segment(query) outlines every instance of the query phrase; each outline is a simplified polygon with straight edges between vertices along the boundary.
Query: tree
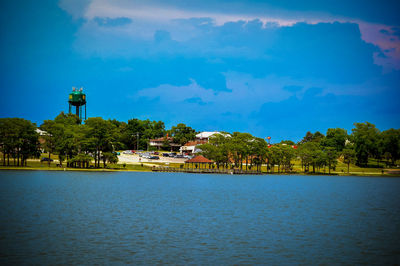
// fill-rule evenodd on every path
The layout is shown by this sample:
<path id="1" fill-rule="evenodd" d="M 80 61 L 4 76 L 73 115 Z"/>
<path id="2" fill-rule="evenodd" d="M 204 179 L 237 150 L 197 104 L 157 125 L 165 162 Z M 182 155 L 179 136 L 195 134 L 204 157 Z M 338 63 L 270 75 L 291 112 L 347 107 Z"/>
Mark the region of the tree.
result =
<path id="1" fill-rule="evenodd" d="M 333 147 L 326 147 L 324 150 L 325 156 L 326 154 L 326 159 L 328 164 L 328 168 L 329 174 L 331 173 L 331 169 L 335 169 L 335 168 L 337 164 L 337 160 L 338 154 L 335 148 Z"/>
<path id="2" fill-rule="evenodd" d="M 43 146 L 44 150 L 48 152 L 48 157 L 49 159 L 48 162 L 49 167 L 51 162 L 50 160 L 51 158 L 51 153 L 53 153 L 55 149 L 56 145 L 56 140 L 58 140 L 62 130 L 61 128 L 62 126 L 57 124 L 57 123 L 52 120 L 45 120 L 43 124 L 40 126 L 41 130 L 45 131 L 46 132 L 43 136 L 44 141 Z"/>
<path id="3" fill-rule="evenodd" d="M 378 147 L 379 130 L 372 124 L 368 122 L 363 123 L 354 123 L 355 127 L 352 131 L 355 152 L 356 154 L 356 164 L 359 166 L 366 166 L 368 163 L 368 159 L 371 155 L 375 154 Z"/>
<path id="4" fill-rule="evenodd" d="M 302 166 L 304 167 L 304 171 L 307 172 L 309 171 L 309 166 L 312 165 L 313 167 L 313 173 L 315 173 L 315 168 L 323 165 L 325 161 L 323 157 L 323 153 L 320 147 L 319 143 L 311 141 L 312 142 L 307 142 L 299 146 L 298 151 L 300 157 L 302 161 Z"/>
<path id="5" fill-rule="evenodd" d="M 29 157 L 33 157 L 37 158 L 39 155 L 39 150 L 38 135 L 36 131 L 36 125 L 27 120 L 19 118 L 0 118 L 0 139 L 1 151 L 3 154 L 3 165 L 6 165 L 6 156 L 7 158 L 7 164 L 9 167 L 9 163 L 10 155 L 14 160 L 14 165 L 21 166 L 26 165 L 26 161 Z"/>
<path id="6" fill-rule="evenodd" d="M 268 152 L 269 152 L 268 146 L 265 140 L 261 138 L 255 138 L 253 142 L 251 144 L 251 148 L 253 156 L 252 163 L 253 165 L 253 161 L 257 168 L 257 171 L 261 172 L 261 168 L 263 163 L 264 163 L 268 156 Z"/>
<path id="7" fill-rule="evenodd" d="M 284 170 L 288 172 L 292 170 L 292 166 L 291 162 L 296 156 L 296 150 L 291 147 L 292 146 L 286 145 L 280 145 L 281 150 L 282 162 L 282 163 Z"/>
<path id="8" fill-rule="evenodd" d="M 343 158 L 343 162 L 347 164 L 347 168 L 348 168 L 347 172 L 349 173 L 349 166 L 350 164 L 355 162 L 356 160 L 356 155 L 355 150 L 351 147 L 347 147 L 342 150 L 341 154 Z"/>
<path id="9" fill-rule="evenodd" d="M 100 167 L 100 163 L 101 153 L 113 151 L 113 145 L 112 143 L 114 139 L 112 133 L 112 132 L 115 127 L 115 125 L 110 122 L 98 117 L 99 118 L 89 118 L 85 121 L 85 125 L 88 127 L 87 136 L 89 143 L 88 143 L 91 147 L 94 154 L 95 162 L 96 167 Z M 105 168 L 105 162 L 104 165 Z"/>
<path id="10" fill-rule="evenodd" d="M 396 160 L 400 159 L 400 129 L 388 129 L 390 130 L 386 130 L 381 133 L 381 138 L 382 142 L 381 142 L 383 153 L 382 151 L 383 154 L 388 153 L 385 157 L 390 158 L 392 166 L 393 165 L 394 165 L 396 161 Z"/>
<path id="11" fill-rule="evenodd" d="M 102 154 L 103 164 L 105 169 L 106 165 L 107 162 L 112 163 L 117 163 L 118 161 L 118 156 L 113 152 L 103 152 Z"/>
<path id="12" fill-rule="evenodd" d="M 189 141 L 191 141 L 195 139 L 196 132 L 195 131 L 195 130 L 188 126 L 182 123 L 181 123 L 176 126 L 173 126 L 170 131 L 169 131 L 175 143 L 180 143 L 178 144 L 183 145 Z"/>
<path id="13" fill-rule="evenodd" d="M 290 140 L 283 140 L 279 143 L 282 144 L 286 144 L 291 146 L 295 145 L 295 142 Z"/>
<path id="14" fill-rule="evenodd" d="M 349 138 L 349 137 L 346 130 L 341 128 L 328 128 L 326 136 L 322 143 L 323 147 L 329 147 L 334 148 L 337 152 L 341 152 L 345 146 L 346 142 Z"/>
<path id="15" fill-rule="evenodd" d="M 303 139 L 299 143 L 299 144 L 303 144 L 309 142 L 318 142 L 318 143 L 324 140 L 325 136 L 321 133 L 318 131 L 314 133 L 314 134 L 309 131 L 308 131 Z"/>
<path id="16" fill-rule="evenodd" d="M 140 149 L 146 149 L 149 141 L 149 139 L 159 138 L 165 136 L 165 127 L 164 122 L 160 121 L 140 120 L 135 118 L 136 119 L 130 119 L 127 124 L 123 123 L 119 125 L 115 122 L 111 122 L 115 124 L 120 131 L 119 135 L 120 143 L 124 144 L 127 147 L 133 149 L 133 148 Z"/>

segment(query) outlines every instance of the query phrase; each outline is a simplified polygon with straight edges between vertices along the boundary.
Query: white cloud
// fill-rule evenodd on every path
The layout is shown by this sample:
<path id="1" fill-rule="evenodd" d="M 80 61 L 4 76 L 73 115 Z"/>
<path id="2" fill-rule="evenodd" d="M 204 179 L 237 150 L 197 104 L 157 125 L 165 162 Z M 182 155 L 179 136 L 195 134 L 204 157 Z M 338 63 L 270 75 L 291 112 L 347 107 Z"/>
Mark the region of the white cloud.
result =
<path id="1" fill-rule="evenodd" d="M 179 8 L 168 5 L 155 4 L 150 2 L 143 1 L 105 0 L 93 0 L 85 7 L 78 5 L 76 0 L 62 0 L 60 5 L 74 16 L 81 16 L 89 21 L 81 28 L 81 33 L 77 36 L 90 35 L 96 36 L 95 32 L 102 34 L 108 34 L 112 37 L 117 35 L 126 39 L 140 39 L 148 41 L 153 39 L 154 33 L 158 30 L 165 30 L 170 32 L 173 40 L 180 41 L 187 41 L 194 38 L 202 33 L 198 26 L 191 25 L 178 20 L 185 20 L 193 18 L 210 18 L 216 27 L 229 22 L 260 20 L 265 27 L 271 23 L 277 26 L 291 26 L 298 22 L 305 22 L 312 24 L 323 22 L 331 23 L 337 21 L 343 23 L 349 22 L 358 24 L 361 32 L 361 38 L 365 41 L 381 48 L 383 54 L 377 54 L 373 57 L 375 63 L 382 66 L 387 70 L 394 69 L 400 69 L 400 40 L 398 36 L 389 36 L 381 33 L 380 30 L 386 30 L 390 32 L 391 25 L 376 24 L 349 18 L 333 16 L 329 14 L 320 13 L 298 12 L 282 10 L 266 10 L 263 15 L 257 14 L 253 14 L 248 12 L 224 13 L 220 11 L 206 10 L 201 10 L 197 11 L 185 8 Z M 113 28 L 107 32 L 96 24 L 90 21 L 97 17 L 102 17 L 115 18 L 126 17 L 131 19 L 135 23 L 118 28 Z M 86 42 L 88 37 L 84 37 Z"/>

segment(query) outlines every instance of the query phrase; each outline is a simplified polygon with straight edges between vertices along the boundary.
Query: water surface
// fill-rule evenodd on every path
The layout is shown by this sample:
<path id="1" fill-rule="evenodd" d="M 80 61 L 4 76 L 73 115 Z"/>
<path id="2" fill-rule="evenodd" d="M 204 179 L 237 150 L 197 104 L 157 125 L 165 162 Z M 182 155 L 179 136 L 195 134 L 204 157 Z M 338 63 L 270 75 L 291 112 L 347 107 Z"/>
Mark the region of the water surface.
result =
<path id="1" fill-rule="evenodd" d="M 121 173 L 20 171 L 0 171 L 0 264 L 161 264 L 367 264 L 400 264 L 400 178 L 392 178 L 312 176 L 273 176 L 202 175 L 177 173 L 141 173 L 127 172 Z"/>

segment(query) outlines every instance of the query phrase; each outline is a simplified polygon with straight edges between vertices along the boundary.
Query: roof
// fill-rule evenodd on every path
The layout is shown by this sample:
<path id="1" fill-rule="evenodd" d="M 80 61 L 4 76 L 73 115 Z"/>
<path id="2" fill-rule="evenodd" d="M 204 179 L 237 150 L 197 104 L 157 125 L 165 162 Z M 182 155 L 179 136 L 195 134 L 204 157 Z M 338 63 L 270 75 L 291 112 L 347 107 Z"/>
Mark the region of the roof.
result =
<path id="1" fill-rule="evenodd" d="M 199 140 L 201 141 L 191 141 L 187 142 L 184 146 L 195 146 L 199 144 L 204 144 L 207 142 L 203 140 Z"/>
<path id="2" fill-rule="evenodd" d="M 189 160 L 185 161 L 185 163 L 212 163 L 214 162 L 210 160 L 201 155 L 199 155 Z"/>
<path id="3" fill-rule="evenodd" d="M 154 139 L 150 139 L 151 142 L 162 142 L 166 140 L 167 139 L 169 141 L 173 141 L 173 138 L 171 137 L 165 138 L 167 137 L 159 137 L 161 138 Z"/>
<path id="4" fill-rule="evenodd" d="M 197 133 L 196 138 L 208 138 L 213 135 L 216 134 L 220 134 L 220 132 L 202 132 L 198 134 Z"/>
<path id="5" fill-rule="evenodd" d="M 36 130 L 36 134 L 37 132 L 40 136 L 44 135 L 47 135 L 47 132 L 39 129 L 40 128 L 36 128 L 35 132 Z"/>

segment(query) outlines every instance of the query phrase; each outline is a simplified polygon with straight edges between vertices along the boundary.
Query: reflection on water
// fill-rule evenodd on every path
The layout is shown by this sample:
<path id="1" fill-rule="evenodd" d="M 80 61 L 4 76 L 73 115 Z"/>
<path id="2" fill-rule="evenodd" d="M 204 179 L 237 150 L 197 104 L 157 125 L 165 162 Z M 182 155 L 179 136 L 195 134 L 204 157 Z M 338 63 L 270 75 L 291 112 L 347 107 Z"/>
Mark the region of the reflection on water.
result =
<path id="1" fill-rule="evenodd" d="M 0 263 L 59 264 L 120 264 L 124 263 L 143 264 L 328 264 L 336 263 L 357 264 L 400 264 L 400 179 L 388 178 L 305 176 L 245 176 L 178 174 L 174 173 L 109 173 L 18 171 L 0 171 Z"/>

